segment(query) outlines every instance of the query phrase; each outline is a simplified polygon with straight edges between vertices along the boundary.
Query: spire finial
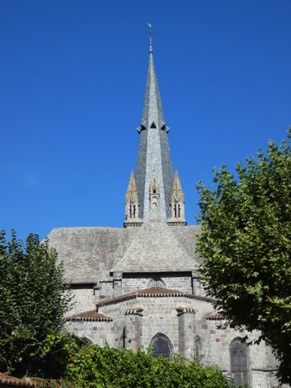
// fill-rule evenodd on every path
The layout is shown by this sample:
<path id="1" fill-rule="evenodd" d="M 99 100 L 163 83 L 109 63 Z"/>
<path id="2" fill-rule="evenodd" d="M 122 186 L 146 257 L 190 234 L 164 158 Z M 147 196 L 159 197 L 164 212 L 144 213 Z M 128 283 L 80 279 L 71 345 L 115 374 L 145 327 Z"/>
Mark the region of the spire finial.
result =
<path id="1" fill-rule="evenodd" d="M 152 37 L 153 33 L 152 29 L 152 25 L 151 23 L 147 23 L 149 29 L 148 33 L 150 37 L 149 42 L 149 52 L 151 53 L 153 52 L 152 43 Z"/>

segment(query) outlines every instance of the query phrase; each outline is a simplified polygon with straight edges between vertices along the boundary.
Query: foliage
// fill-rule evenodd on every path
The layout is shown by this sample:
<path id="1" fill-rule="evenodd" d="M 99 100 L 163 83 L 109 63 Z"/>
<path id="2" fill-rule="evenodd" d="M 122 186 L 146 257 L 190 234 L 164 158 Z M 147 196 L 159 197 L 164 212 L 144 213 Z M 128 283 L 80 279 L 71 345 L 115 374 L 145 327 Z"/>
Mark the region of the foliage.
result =
<path id="1" fill-rule="evenodd" d="M 291 383 L 291 212 L 291 129 L 288 130 L 288 138 L 279 146 L 270 141 L 266 154 L 259 150 L 256 157 L 247 157 L 245 165 L 236 164 L 237 180 L 225 166 L 214 172 L 215 190 L 211 189 L 200 182 L 197 187 L 200 194 L 200 211 L 199 220 L 203 231 L 198 239 L 198 252 L 205 260 L 201 271 L 206 282 L 207 295 L 217 298 L 216 307 L 223 310 L 232 327 L 244 327 L 250 331 L 257 329 L 261 331 L 263 339 L 272 346 L 280 362 L 279 373 L 282 382 Z"/>
<path id="2" fill-rule="evenodd" d="M 91 344 L 85 345 L 80 348 L 75 347 L 71 354 L 71 361 L 68 365 L 68 380 L 75 382 L 76 386 L 83 387 L 104 387 L 108 388 L 112 387 L 139 388 L 165 387 L 169 388 L 173 387 L 206 388 L 229 387 L 226 379 L 220 371 L 214 367 L 201 367 L 196 361 L 192 361 L 179 357 L 174 360 L 170 361 L 162 357 L 154 358 L 150 353 L 146 353 L 139 349 L 136 353 L 125 349 L 118 350 L 110 347 L 106 344 L 103 348 Z"/>
<path id="3" fill-rule="evenodd" d="M 40 243 L 37 235 L 31 234 L 27 237 L 25 247 L 21 240 L 17 240 L 15 232 L 13 230 L 11 242 L 6 240 L 6 235 L 3 230 L 0 234 L 0 364 L 0 370 L 20 376 L 28 373 L 32 375 L 43 374 L 56 374 L 55 370 L 49 371 L 52 361 L 52 352 L 43 353 L 43 348 L 49 335 L 60 333 L 63 327 L 63 317 L 71 302 L 71 297 L 63 280 L 63 266 L 56 264 L 57 253 L 50 249 L 47 241 Z"/>

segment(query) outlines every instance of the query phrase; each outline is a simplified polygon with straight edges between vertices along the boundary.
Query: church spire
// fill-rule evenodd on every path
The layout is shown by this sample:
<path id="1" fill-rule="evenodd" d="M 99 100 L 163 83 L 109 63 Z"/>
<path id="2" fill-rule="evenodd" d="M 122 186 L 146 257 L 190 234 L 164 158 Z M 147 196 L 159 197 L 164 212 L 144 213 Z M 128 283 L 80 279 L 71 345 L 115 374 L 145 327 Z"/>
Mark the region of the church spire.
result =
<path id="1" fill-rule="evenodd" d="M 162 214 L 166 219 L 171 217 L 171 206 L 170 208 L 173 180 L 173 176 L 172 165 L 168 140 L 168 135 L 169 129 L 166 125 L 164 117 L 158 83 L 155 69 L 153 56 L 152 37 L 150 36 L 148 73 L 141 126 L 137 129 L 140 135 L 135 175 L 136 179 L 136 184 L 139 201 L 139 217 L 144 220 L 150 211 L 150 204 L 148 194 L 152 179 L 153 172 L 155 171 L 155 175 L 160 193 L 160 209 Z"/>

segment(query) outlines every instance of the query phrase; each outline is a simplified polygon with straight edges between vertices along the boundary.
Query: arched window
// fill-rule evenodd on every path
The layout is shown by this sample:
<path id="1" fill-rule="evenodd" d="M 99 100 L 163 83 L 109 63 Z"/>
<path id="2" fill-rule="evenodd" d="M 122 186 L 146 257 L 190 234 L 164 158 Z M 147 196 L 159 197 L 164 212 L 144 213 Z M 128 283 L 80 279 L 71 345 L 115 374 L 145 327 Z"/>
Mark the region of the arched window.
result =
<path id="1" fill-rule="evenodd" d="M 161 355 L 162 356 L 168 359 L 171 359 L 172 355 L 172 346 L 171 342 L 168 337 L 161 333 L 158 333 L 153 337 L 151 341 L 151 345 L 153 346 L 153 357 L 157 357 Z"/>
<path id="2" fill-rule="evenodd" d="M 238 385 L 243 385 L 248 384 L 249 377 L 248 372 L 248 361 L 247 344 L 243 343 L 241 338 L 237 338 L 232 341 L 230 348 L 231 373 L 234 379 L 234 382 Z"/>

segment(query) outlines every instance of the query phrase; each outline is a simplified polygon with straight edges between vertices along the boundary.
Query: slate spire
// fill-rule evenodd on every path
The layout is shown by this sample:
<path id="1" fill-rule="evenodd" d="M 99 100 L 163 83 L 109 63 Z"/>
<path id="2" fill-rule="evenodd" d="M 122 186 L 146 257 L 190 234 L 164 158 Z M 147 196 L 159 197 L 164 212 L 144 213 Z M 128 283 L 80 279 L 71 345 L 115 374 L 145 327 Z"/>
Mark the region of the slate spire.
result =
<path id="1" fill-rule="evenodd" d="M 163 112 L 162 105 L 154 63 L 152 44 L 152 39 L 150 36 L 149 55 L 149 62 L 145 96 L 142 119 L 141 125 L 137 128 L 140 138 L 136 166 L 135 178 L 139 202 L 139 217 L 145 220 L 150 210 L 150 206 L 149 189 L 151 184 L 153 172 L 155 173 L 160 192 L 160 198 L 159 200 L 161 213 L 166 219 L 171 217 L 171 207 L 170 207 L 173 182 L 173 177 L 172 164 L 168 140 L 168 135 L 169 129 L 166 125 Z"/>

